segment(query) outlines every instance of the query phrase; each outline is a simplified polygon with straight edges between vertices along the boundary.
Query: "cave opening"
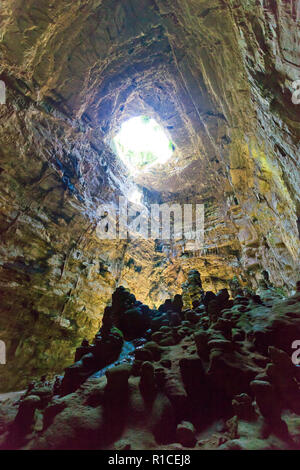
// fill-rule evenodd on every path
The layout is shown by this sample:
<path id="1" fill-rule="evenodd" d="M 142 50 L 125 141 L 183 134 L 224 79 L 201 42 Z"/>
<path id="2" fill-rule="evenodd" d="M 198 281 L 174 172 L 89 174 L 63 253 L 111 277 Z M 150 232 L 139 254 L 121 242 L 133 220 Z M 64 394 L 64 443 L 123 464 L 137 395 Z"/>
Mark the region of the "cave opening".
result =
<path id="1" fill-rule="evenodd" d="M 121 126 L 120 130 L 113 139 L 113 148 L 115 152 L 125 164 L 132 174 L 146 169 L 158 164 L 165 164 L 171 157 L 175 149 L 173 142 L 169 139 L 164 130 L 155 119 L 142 115 L 137 116 L 125 121 Z"/>

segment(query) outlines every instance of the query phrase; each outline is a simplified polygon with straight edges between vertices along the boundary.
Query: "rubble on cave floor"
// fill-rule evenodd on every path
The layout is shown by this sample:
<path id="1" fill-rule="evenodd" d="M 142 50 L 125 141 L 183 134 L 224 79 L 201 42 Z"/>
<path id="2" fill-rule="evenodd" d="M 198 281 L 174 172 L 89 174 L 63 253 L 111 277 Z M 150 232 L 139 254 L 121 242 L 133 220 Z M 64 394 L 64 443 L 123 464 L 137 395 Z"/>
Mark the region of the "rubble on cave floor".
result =
<path id="1" fill-rule="evenodd" d="M 152 310 L 138 301 L 127 289 L 120 287 L 113 294 L 112 305 L 106 308 L 101 329 L 91 345 L 85 340 L 77 350 L 74 364 L 67 368 L 63 378 L 49 383 L 44 376 L 41 382 L 30 384 L 25 394 L 16 401 L 9 398 L 0 405 L 0 445 L 2 449 L 16 448 L 31 449 L 193 449 L 300 449 L 300 368 L 297 364 L 297 352 L 293 347 L 294 342 L 300 339 L 300 283 L 293 297 L 286 298 L 264 281 L 256 293 L 237 287 L 232 300 L 225 288 L 216 294 L 203 291 L 199 273 L 192 271 L 184 288 L 186 302 L 190 302 L 190 308 L 184 308 L 182 297 L 178 295 L 168 300 L 157 310 Z"/>

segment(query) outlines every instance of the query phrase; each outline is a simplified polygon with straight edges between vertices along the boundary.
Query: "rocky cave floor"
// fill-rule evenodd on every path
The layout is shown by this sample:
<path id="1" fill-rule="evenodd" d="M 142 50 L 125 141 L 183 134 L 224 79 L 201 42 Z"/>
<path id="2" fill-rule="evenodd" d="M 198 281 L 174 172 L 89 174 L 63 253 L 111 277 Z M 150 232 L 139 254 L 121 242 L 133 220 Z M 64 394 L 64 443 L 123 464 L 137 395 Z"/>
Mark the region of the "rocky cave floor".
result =
<path id="1" fill-rule="evenodd" d="M 199 272 L 191 271 L 189 278 L 189 292 L 193 307 L 184 310 L 181 295 L 167 301 L 157 310 L 151 310 L 140 302 L 126 289 L 119 287 L 113 295 L 112 305 L 106 308 L 101 329 L 91 346 L 85 340 L 76 352 L 75 363 L 66 369 L 64 377 L 48 380 L 44 376 L 40 381 L 29 384 L 27 391 L 0 395 L 0 449 L 91 449 L 134 450 L 158 449 L 221 450 L 300 449 L 300 366 L 295 365 L 291 355 L 298 352 L 292 348 L 292 343 L 300 338 L 300 282 L 294 295 L 287 298 L 264 280 L 256 293 L 237 285 L 231 300 L 225 288 L 216 295 L 202 290 Z"/>

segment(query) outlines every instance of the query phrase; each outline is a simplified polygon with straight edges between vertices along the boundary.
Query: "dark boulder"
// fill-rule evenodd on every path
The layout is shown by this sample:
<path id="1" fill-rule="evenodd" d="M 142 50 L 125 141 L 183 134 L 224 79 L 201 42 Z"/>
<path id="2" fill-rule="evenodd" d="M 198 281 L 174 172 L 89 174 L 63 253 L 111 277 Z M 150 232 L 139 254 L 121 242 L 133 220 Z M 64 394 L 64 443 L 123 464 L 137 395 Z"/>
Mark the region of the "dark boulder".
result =
<path id="1" fill-rule="evenodd" d="M 148 313 L 144 313 L 140 307 L 132 307 L 124 312 L 120 318 L 118 322 L 118 326 L 124 334 L 125 338 L 129 340 L 143 336 L 150 327 L 151 323 L 151 319 Z"/>

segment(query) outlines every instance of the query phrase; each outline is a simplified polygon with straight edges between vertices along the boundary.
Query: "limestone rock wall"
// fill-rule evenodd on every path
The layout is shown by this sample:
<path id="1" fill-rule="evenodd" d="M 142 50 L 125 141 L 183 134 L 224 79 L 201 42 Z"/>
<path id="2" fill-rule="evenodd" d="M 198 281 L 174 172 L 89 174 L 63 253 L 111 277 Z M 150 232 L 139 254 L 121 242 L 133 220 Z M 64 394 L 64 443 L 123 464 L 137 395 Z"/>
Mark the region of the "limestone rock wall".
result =
<path id="1" fill-rule="evenodd" d="M 125 177 L 119 176 L 116 165 L 113 174 L 99 163 L 102 150 L 93 149 L 90 142 L 83 133 L 73 128 L 64 120 L 38 110 L 30 104 L 21 106 L 22 94 L 12 94 L 7 108 L 3 111 L 1 131 L 1 265 L 0 272 L 1 310 L 0 323 L 1 339 L 7 343 L 7 365 L 1 367 L 1 389 L 10 389 L 26 385 L 30 377 L 53 371 L 61 371 L 73 358 L 74 349 L 83 337 L 91 339 L 101 324 L 101 315 L 114 289 L 122 267 L 123 242 L 110 242 L 99 240 L 95 232 L 94 210 L 101 201 L 101 195 L 107 186 L 106 196 L 112 190 L 121 192 Z"/>
<path id="2" fill-rule="evenodd" d="M 278 0 L 274 2 L 258 1 L 230 2 L 232 12 L 238 32 L 238 41 L 251 91 L 251 101 L 255 117 L 255 132 L 247 133 L 246 143 L 243 148 L 232 152 L 231 163 L 234 183 L 244 190 L 247 179 L 250 195 L 242 194 L 240 199 L 243 213 L 248 214 L 248 220 L 240 239 L 244 247 L 243 256 L 245 264 L 259 262 L 267 268 L 275 285 L 284 285 L 291 289 L 299 276 L 299 190 L 300 106 L 292 103 L 293 82 L 300 77 L 299 51 L 300 47 L 300 9 L 299 2 Z M 242 154 L 248 165 L 238 165 Z M 253 175 L 250 179 L 249 172 Z"/>

